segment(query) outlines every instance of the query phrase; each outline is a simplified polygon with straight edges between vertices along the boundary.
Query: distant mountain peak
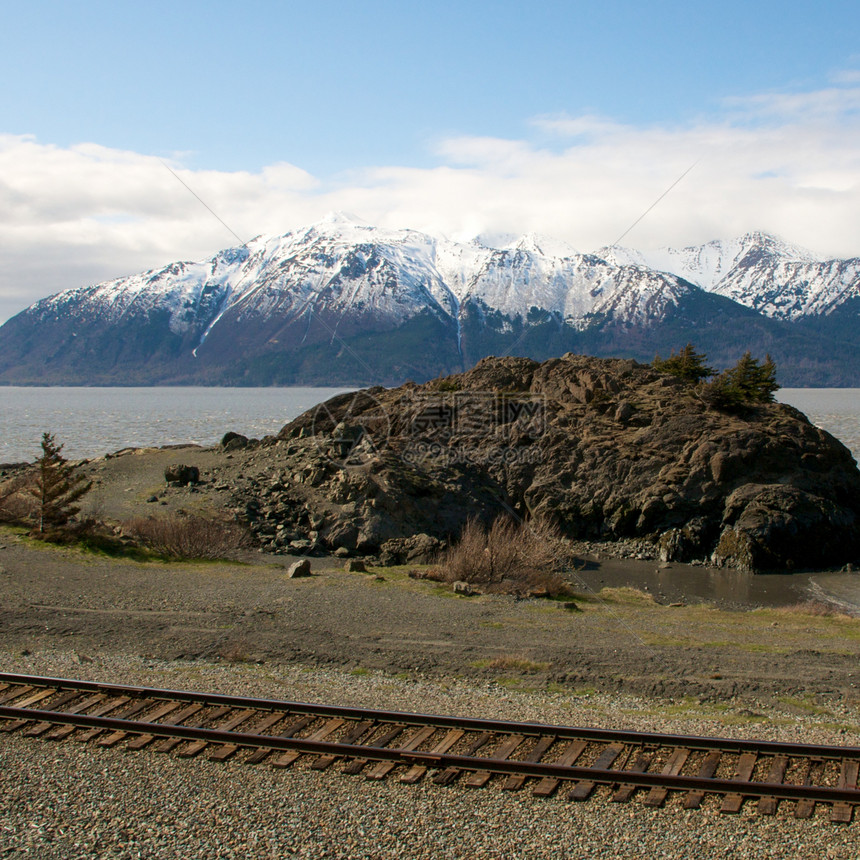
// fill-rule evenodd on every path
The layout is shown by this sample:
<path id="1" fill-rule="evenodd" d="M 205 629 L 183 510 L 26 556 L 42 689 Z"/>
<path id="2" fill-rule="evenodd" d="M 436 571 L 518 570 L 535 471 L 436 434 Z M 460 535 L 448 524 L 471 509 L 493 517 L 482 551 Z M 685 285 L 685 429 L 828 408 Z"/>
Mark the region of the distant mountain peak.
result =
<path id="1" fill-rule="evenodd" d="M 805 316 L 827 313 L 860 293 L 857 260 L 824 260 L 810 251 L 765 231 L 750 231 L 734 239 L 715 239 L 704 244 L 675 248 L 666 247 L 644 252 L 622 247 L 604 248 L 598 254 L 615 265 L 631 264 L 671 273 L 708 291 L 729 298 L 766 316 L 779 319 L 798 319 Z"/>
<path id="2" fill-rule="evenodd" d="M 791 243 L 779 236 L 762 231 L 752 231 L 744 234 L 736 240 L 741 247 L 748 248 L 760 248 L 776 256 L 797 261 L 810 262 L 818 262 L 822 259 L 809 250 L 801 246 Z"/>
<path id="3" fill-rule="evenodd" d="M 568 243 L 549 236 L 529 231 L 507 245 L 507 248 L 514 249 L 547 257 L 561 258 L 577 257 L 579 253 L 576 248 Z"/>
<path id="4" fill-rule="evenodd" d="M 368 227 L 372 226 L 358 216 L 352 213 L 344 211 L 337 210 L 328 212 L 318 223 L 321 224 L 346 225 Z"/>

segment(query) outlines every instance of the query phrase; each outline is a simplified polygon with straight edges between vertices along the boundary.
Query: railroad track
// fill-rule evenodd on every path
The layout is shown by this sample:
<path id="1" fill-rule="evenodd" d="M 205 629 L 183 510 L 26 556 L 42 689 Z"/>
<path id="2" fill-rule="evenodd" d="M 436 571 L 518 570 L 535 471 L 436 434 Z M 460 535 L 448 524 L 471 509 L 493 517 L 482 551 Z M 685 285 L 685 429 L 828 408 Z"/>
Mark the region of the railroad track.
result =
<path id="1" fill-rule="evenodd" d="M 148 748 L 182 757 L 204 755 L 218 762 L 237 756 L 247 764 L 267 763 L 281 769 L 302 759 L 313 769 L 322 770 L 336 766 L 346 773 L 413 784 L 426 777 L 440 786 L 455 782 L 478 789 L 492 783 L 507 791 L 526 790 L 539 797 L 557 793 L 571 801 L 585 801 L 600 789 L 614 802 L 641 801 L 645 806 L 660 807 L 672 793 L 679 795 L 684 808 L 695 809 L 714 796 L 722 813 L 738 813 L 744 803 L 755 803 L 760 814 L 774 815 L 780 804 L 788 804 L 796 818 L 810 818 L 818 804 L 828 808 L 830 821 L 849 823 L 859 800 L 860 747 L 801 744 L 636 732 L 439 716 L 319 705 L 0 673 L 0 731 L 57 741 L 88 742 L 98 747 Z"/>

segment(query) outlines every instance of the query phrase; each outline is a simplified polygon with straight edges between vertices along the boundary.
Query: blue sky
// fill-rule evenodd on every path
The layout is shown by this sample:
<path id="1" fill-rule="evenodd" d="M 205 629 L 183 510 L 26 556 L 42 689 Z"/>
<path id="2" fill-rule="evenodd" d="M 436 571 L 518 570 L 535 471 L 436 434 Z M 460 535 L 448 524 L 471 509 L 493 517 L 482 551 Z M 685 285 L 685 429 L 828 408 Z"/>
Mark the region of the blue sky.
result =
<path id="1" fill-rule="evenodd" d="M 0 227 L 0 321 L 44 294 L 178 259 L 203 256 L 236 241 L 159 163 L 165 160 L 242 236 L 285 231 L 321 217 L 330 208 L 350 209 L 371 222 L 439 231 L 461 238 L 482 230 L 553 232 L 585 251 L 611 241 L 693 162 L 698 166 L 626 240 L 632 245 L 687 244 L 761 227 L 825 254 L 860 254 L 854 227 L 860 214 L 860 48 L 860 3 L 564 3 L 254 2 L 238 4 L 175 1 L 142 3 L 5 3 L 0 48 L 4 85 L 0 138 Z"/>

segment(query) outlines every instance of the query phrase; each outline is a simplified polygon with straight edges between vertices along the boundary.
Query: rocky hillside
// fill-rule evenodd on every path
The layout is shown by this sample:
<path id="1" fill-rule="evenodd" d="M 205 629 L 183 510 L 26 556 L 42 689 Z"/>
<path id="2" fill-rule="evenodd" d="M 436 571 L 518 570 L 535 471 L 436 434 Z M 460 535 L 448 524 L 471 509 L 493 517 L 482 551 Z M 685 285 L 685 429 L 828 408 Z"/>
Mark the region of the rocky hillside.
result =
<path id="1" fill-rule="evenodd" d="M 375 388 L 336 397 L 286 425 L 277 438 L 246 448 L 243 439 L 227 441 L 241 459 L 243 475 L 234 499 L 266 547 L 308 549 L 315 546 L 344 553 L 385 553 L 389 559 L 417 557 L 458 533 L 469 515 L 490 519 L 505 512 L 550 523 L 572 538 L 606 541 L 639 539 L 665 560 L 710 559 L 717 564 L 755 570 L 826 566 L 856 561 L 860 550 L 860 473 L 847 448 L 785 404 L 762 404 L 743 414 L 727 414 L 707 407 L 686 383 L 631 360 L 604 360 L 569 354 L 540 363 L 522 358 L 487 358 L 465 373 L 391 389 Z"/>

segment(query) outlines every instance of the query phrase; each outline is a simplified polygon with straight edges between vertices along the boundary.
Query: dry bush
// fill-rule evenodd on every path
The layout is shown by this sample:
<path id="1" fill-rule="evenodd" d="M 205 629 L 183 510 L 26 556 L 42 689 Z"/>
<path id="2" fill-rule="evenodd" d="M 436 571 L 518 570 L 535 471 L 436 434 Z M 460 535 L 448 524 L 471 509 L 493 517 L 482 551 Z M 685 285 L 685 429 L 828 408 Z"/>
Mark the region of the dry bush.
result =
<path id="1" fill-rule="evenodd" d="M 20 474 L 12 477 L 0 483 L 0 522 L 4 523 L 19 524 L 30 523 L 35 519 L 37 505 L 36 500 L 30 490 L 33 483 L 33 474 Z"/>
<path id="2" fill-rule="evenodd" d="M 249 547 L 251 543 L 248 531 L 237 523 L 223 518 L 194 515 L 172 515 L 163 517 L 140 517 L 124 522 L 122 528 L 124 533 L 157 553 L 173 558 L 188 559 L 218 559 L 226 557 L 235 552 Z"/>
<path id="3" fill-rule="evenodd" d="M 465 581 L 488 592 L 516 594 L 522 596 L 538 592 L 553 596 L 570 594 L 569 587 L 559 572 L 569 567 L 572 560 L 568 545 L 551 529 L 524 523 L 517 523 L 505 516 L 499 516 L 488 529 L 476 519 L 470 519 L 465 526 L 458 542 L 442 554 L 428 578 L 446 582 Z"/>

